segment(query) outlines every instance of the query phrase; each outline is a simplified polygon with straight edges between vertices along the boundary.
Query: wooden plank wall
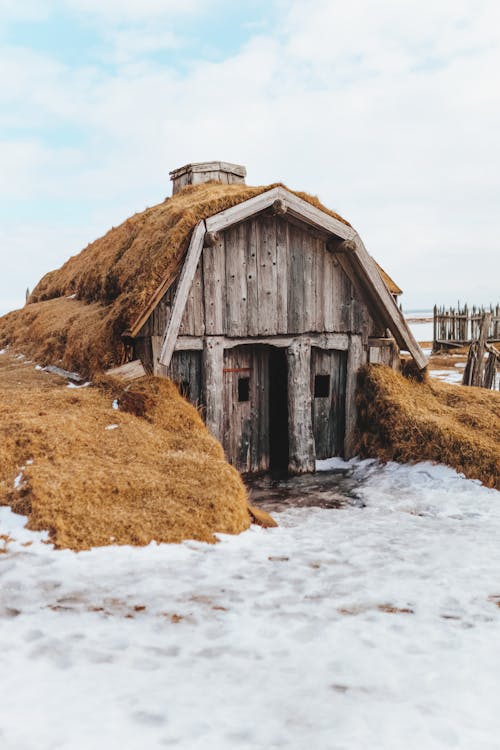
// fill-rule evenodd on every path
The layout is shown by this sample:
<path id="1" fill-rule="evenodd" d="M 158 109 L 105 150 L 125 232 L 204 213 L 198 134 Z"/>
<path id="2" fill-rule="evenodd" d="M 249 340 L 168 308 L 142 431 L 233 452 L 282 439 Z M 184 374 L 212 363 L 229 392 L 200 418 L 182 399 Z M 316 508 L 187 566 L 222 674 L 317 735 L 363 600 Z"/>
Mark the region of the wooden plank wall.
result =
<path id="1" fill-rule="evenodd" d="M 222 440 L 227 459 L 241 472 L 255 472 L 268 470 L 269 464 L 269 348 L 261 346 L 257 347 L 243 346 L 224 351 L 223 390 L 223 436 Z M 248 401 L 238 401 L 238 380 L 245 377 L 249 378 L 250 392 Z"/>
<path id="2" fill-rule="evenodd" d="M 311 377 L 312 415 L 316 454 L 316 459 L 322 459 L 337 455 L 344 455 L 345 415 L 347 356 L 346 352 L 319 349 L 313 347 L 311 354 Z M 323 397 L 315 397 L 315 375 L 324 375 L 329 376 L 329 393 Z"/>
<path id="3" fill-rule="evenodd" d="M 327 249 L 326 240 L 307 228 L 280 216 L 261 214 L 221 232 L 215 246 L 204 248 L 182 320 L 180 334 L 185 336 L 222 335 L 233 337 L 245 337 L 324 332 L 341 332 L 361 334 L 364 340 L 369 336 L 384 335 L 384 330 L 372 320 L 366 303 L 356 291 L 334 255 Z M 163 335 L 170 315 L 173 293 L 171 288 L 141 331 L 141 335 Z"/>
<path id="4" fill-rule="evenodd" d="M 168 371 L 168 376 L 177 386 L 182 395 L 195 405 L 200 406 L 202 402 L 202 376 L 201 369 L 202 351 L 182 351 L 180 352 L 174 352 Z"/>

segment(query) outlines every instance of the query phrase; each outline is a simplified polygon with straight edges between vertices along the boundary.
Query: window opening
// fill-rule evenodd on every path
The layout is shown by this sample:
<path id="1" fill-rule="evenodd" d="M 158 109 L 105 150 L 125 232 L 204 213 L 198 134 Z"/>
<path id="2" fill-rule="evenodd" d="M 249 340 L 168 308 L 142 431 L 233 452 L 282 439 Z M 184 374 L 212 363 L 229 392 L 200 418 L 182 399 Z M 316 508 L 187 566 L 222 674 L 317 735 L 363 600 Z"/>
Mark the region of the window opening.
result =
<path id="1" fill-rule="evenodd" d="M 330 375 L 316 375 L 314 383 L 314 398 L 324 398 L 330 396 Z"/>
<path id="2" fill-rule="evenodd" d="M 248 402 L 250 399 L 250 377 L 240 377 L 238 380 L 238 402 Z"/>

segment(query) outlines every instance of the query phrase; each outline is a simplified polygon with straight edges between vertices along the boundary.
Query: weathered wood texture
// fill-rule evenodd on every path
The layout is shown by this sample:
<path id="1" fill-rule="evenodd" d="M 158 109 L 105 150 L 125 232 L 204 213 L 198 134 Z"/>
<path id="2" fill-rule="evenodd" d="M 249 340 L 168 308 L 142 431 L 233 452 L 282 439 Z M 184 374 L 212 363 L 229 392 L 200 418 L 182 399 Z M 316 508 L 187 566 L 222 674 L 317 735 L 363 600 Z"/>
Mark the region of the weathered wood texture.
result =
<path id="1" fill-rule="evenodd" d="M 221 335 L 232 337 L 244 337 L 323 332 L 350 332 L 362 334 L 364 338 L 384 331 L 383 327 L 372 320 L 363 296 L 355 288 L 333 254 L 327 248 L 326 240 L 315 235 L 310 228 L 292 223 L 282 216 L 260 215 L 221 232 L 214 247 L 204 247 L 188 296 L 179 331 L 182 336 Z M 170 289 L 161 304 L 142 329 L 141 335 L 163 335 L 171 314 L 173 295 Z"/>
<path id="2" fill-rule="evenodd" d="M 474 306 L 470 308 L 466 305 L 447 308 L 434 306 L 433 315 L 433 352 L 455 346 L 460 347 L 471 343 L 480 338 L 483 319 L 485 314 L 490 315 L 486 337 L 487 343 L 500 342 L 500 305 L 490 305 L 489 309 Z"/>
<path id="3" fill-rule="evenodd" d="M 293 475 L 315 471 L 315 450 L 312 424 L 310 379 L 311 367 L 311 348 L 308 342 L 302 341 L 296 341 L 287 349 L 288 371 L 288 407 L 289 429 L 289 470 Z"/>
<path id="4" fill-rule="evenodd" d="M 169 323 L 163 333 L 163 338 L 159 358 L 160 363 L 164 366 L 168 366 L 171 358 L 187 304 L 190 293 L 196 293 L 196 287 L 195 283 L 205 232 L 205 223 L 201 220 L 194 228 L 184 263 L 181 270 L 175 294 Z M 196 309 L 197 303 L 193 303 L 191 308 Z"/>
<path id="5" fill-rule="evenodd" d="M 189 164 L 184 166 L 170 172 L 170 177 L 173 183 L 173 193 L 174 195 L 187 185 L 194 185 L 213 180 L 226 184 L 245 184 L 246 170 L 244 166 L 218 161 Z"/>
<path id="6" fill-rule="evenodd" d="M 184 352 L 174 352 L 168 370 L 168 376 L 177 386 L 181 394 L 192 403 L 197 406 L 202 405 L 202 352 L 198 351 L 186 351 Z"/>
<path id="7" fill-rule="evenodd" d="M 243 473 L 264 471 L 269 468 L 269 436 L 270 432 L 269 417 L 269 346 L 242 346 L 224 351 L 223 392 L 223 444 L 227 459 Z M 248 400 L 241 399 L 240 386 L 240 381 L 248 379 Z"/>
<path id="8" fill-rule="evenodd" d="M 178 282 L 174 282 L 161 299 L 158 304 L 154 309 L 151 314 L 138 333 L 138 338 L 155 335 L 159 336 L 163 336 L 170 319 L 173 303 Z"/>
<path id="9" fill-rule="evenodd" d="M 316 459 L 323 459 L 344 453 L 346 377 L 347 373 L 347 357 L 346 352 L 336 351 L 327 351 L 313 348 L 311 355 L 311 374 L 312 418 Z"/>
<path id="10" fill-rule="evenodd" d="M 142 377 L 146 375 L 146 371 L 140 359 L 136 359 L 117 367 L 112 368 L 106 371 L 106 374 L 125 381 L 131 381 Z"/>
<path id="11" fill-rule="evenodd" d="M 367 352 L 363 344 L 361 337 L 357 335 L 352 335 L 348 352 L 347 361 L 346 393 L 345 406 L 345 428 L 344 455 L 346 459 L 353 457 L 354 453 L 356 438 L 357 410 L 356 409 L 356 392 L 358 372 L 361 366 L 367 362 Z"/>
<path id="12" fill-rule="evenodd" d="M 206 338 L 202 356 L 203 380 L 202 384 L 203 400 L 205 407 L 205 420 L 208 429 L 219 441 L 223 442 L 223 414 L 224 402 L 222 397 L 224 384 L 223 376 L 224 360 L 224 350 L 222 340 L 216 337 Z"/>
<path id="13" fill-rule="evenodd" d="M 368 344 L 368 362 L 371 364 L 382 364 L 397 370 L 400 370 L 400 357 L 398 348 L 396 342 L 390 339 L 369 339 Z"/>

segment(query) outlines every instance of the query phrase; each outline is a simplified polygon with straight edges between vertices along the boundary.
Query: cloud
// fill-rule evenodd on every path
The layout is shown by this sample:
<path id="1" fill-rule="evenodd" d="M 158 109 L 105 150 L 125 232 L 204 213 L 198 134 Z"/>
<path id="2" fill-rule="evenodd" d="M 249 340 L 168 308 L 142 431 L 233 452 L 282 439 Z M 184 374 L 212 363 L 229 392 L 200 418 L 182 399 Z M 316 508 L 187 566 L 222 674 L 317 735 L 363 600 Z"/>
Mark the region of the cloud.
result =
<path id="1" fill-rule="evenodd" d="M 113 66 L 87 65 L 72 67 L 28 50 L 5 49 L 0 60 L 8 64 L 8 85 L 0 96 L 8 111 L 6 120 L 20 132 L 0 143 L 3 168 L 0 195 L 3 201 L 24 200 L 27 221 L 37 197 L 48 201 L 48 217 L 37 226 L 53 240 L 55 225 L 66 238 L 72 226 L 88 227 L 88 241 L 148 203 L 159 202 L 169 191 L 168 170 L 190 161 L 220 158 L 246 164 L 251 184 L 283 180 L 292 187 L 309 190 L 340 211 L 358 228 L 370 250 L 406 290 L 407 304 L 414 306 L 460 299 L 479 302 L 498 296 L 500 216 L 496 204 L 500 186 L 500 93 L 496 78 L 500 67 L 499 6 L 487 0 L 478 0 L 473 9 L 466 0 L 439 0 L 428 6 L 409 0 L 403 4 L 387 0 L 376 4 L 354 0 L 349 4 L 319 0 L 280 3 L 282 21 L 271 33 L 258 30 L 236 53 L 221 55 L 218 62 L 208 61 L 191 50 L 181 66 L 154 59 L 149 52 L 172 49 L 180 38 L 147 21 L 137 1 L 122 4 L 127 19 L 141 18 L 137 31 L 110 22 L 114 1 L 101 4 L 72 0 L 71 8 L 105 17 L 105 30 L 113 56 Z M 47 137 L 51 129 L 73 129 L 78 135 L 71 145 Z M 31 258 L 31 236 L 21 234 L 15 250 L 19 257 Z M 150 13 L 180 13 L 176 3 L 149 2 Z M 46 263 L 60 262 L 77 247 L 60 245 Z M 201 2 L 187 6 L 189 13 L 200 13 Z M 29 137 L 21 137 L 25 123 L 33 123 Z M 8 221 L 11 238 L 18 224 Z M 180 32 L 189 36 L 189 21 Z"/>

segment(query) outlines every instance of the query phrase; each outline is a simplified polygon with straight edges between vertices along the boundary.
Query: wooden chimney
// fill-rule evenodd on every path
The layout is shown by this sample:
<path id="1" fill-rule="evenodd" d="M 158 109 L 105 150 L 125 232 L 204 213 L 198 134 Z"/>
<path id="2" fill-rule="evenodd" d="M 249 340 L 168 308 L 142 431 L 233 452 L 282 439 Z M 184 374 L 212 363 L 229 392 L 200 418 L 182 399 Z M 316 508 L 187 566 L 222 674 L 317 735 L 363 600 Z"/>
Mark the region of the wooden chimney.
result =
<path id="1" fill-rule="evenodd" d="M 225 162 L 215 161 L 198 163 L 188 164 L 170 172 L 170 178 L 173 183 L 173 188 L 172 192 L 174 195 L 187 185 L 195 185 L 214 180 L 226 184 L 245 184 L 246 170 L 244 166 Z"/>

